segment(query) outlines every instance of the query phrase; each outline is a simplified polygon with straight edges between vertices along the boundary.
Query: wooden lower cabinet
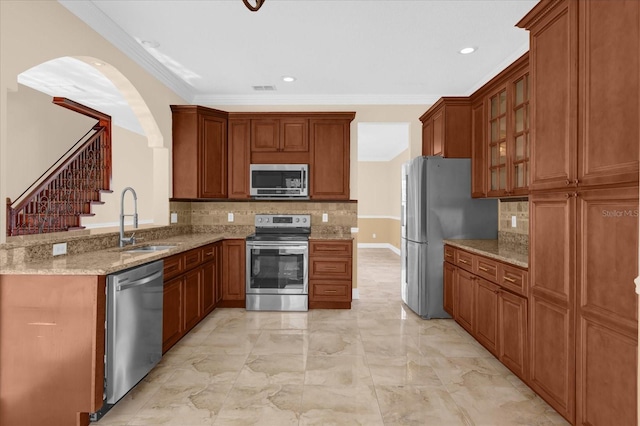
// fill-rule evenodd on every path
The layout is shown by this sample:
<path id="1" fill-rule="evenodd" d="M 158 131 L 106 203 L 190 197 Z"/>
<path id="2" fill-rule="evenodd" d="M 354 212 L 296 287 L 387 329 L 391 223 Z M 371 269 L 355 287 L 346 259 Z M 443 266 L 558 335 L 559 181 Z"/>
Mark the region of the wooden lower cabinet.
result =
<path id="1" fill-rule="evenodd" d="M 499 334 L 498 347 L 498 359 L 519 377 L 524 380 L 528 377 L 527 330 L 527 299 L 523 297 L 515 295 L 507 291 L 499 290 L 497 299 L 498 307 L 498 321 L 500 325 L 497 329 Z"/>
<path id="2" fill-rule="evenodd" d="M 516 375 L 527 383 L 529 378 L 528 355 L 528 302 L 523 289 L 517 294 L 511 289 L 500 284 L 504 282 L 510 283 L 516 288 L 526 289 L 527 271 L 523 269 L 445 245 L 444 279 L 445 291 L 445 300 L 450 296 L 453 300 L 454 319 Z M 447 289 L 451 282 L 455 283 L 453 294 L 447 297 Z"/>
<path id="3" fill-rule="evenodd" d="M 477 278 L 475 287 L 476 293 L 475 297 L 476 301 L 475 334 L 476 339 L 481 343 L 493 354 L 499 358 L 498 350 L 499 336 L 499 298 L 500 287 L 482 278 Z"/>
<path id="4" fill-rule="evenodd" d="M 184 335 L 183 319 L 183 278 L 181 277 L 164 283 L 163 300 L 163 354 L 178 341 Z"/>
<path id="5" fill-rule="evenodd" d="M 244 239 L 230 239 L 222 241 L 222 298 L 220 307 L 245 307 L 245 293 L 246 284 L 245 280 L 246 272 L 246 252 Z"/>
<path id="6" fill-rule="evenodd" d="M 351 240 L 311 240 L 309 244 L 309 308 L 336 309 L 350 309 L 352 298 L 352 252 L 353 248 Z"/>
<path id="7" fill-rule="evenodd" d="M 454 293 L 455 283 L 455 278 L 456 268 L 451 264 L 447 262 L 443 262 L 443 273 L 444 279 L 443 286 L 444 284 L 443 293 L 443 309 L 453 317 L 455 316 L 454 309 L 455 291 Z"/>
<path id="8" fill-rule="evenodd" d="M 223 243 L 219 242 L 172 256 L 164 259 L 165 278 L 163 304 L 163 354 L 167 351 L 218 305 L 220 268 L 220 249 Z"/>
<path id="9" fill-rule="evenodd" d="M 183 283 L 184 289 L 184 331 L 187 332 L 197 324 L 201 318 L 201 287 L 203 272 L 203 268 L 198 268 L 185 275 Z"/>
<path id="10" fill-rule="evenodd" d="M 474 334 L 475 299 L 476 277 L 467 271 L 460 269 L 458 269 L 455 282 L 455 290 L 456 298 L 454 302 L 455 306 L 454 310 L 455 314 L 455 320 L 471 334 Z"/>

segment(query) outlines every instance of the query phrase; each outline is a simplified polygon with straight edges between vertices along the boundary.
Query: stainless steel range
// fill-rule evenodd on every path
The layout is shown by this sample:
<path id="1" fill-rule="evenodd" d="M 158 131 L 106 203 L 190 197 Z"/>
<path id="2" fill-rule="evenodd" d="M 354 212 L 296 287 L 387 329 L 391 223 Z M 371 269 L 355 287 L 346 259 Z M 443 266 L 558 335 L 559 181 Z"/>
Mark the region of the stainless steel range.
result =
<path id="1" fill-rule="evenodd" d="M 256 233 L 248 237 L 246 241 L 247 258 L 246 273 L 246 310 L 291 311 L 308 311 L 308 241 L 311 228 L 311 223 L 310 215 L 256 215 L 255 221 Z"/>

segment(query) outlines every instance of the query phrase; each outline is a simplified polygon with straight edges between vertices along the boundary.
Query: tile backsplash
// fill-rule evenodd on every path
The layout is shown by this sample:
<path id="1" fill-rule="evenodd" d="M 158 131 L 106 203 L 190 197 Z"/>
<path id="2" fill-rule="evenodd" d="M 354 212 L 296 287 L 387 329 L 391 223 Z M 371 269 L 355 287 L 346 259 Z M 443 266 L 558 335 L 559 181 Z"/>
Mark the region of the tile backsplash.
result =
<path id="1" fill-rule="evenodd" d="M 525 244 L 528 245 L 529 225 L 529 204 L 528 200 L 520 200 L 516 201 L 506 200 L 499 200 L 499 240 L 509 243 Z M 512 227 L 512 219 L 515 215 L 516 227 Z"/>
<path id="2" fill-rule="evenodd" d="M 178 225 L 191 225 L 195 232 L 206 232 L 209 227 L 244 227 L 248 229 L 253 228 L 256 214 L 311 214 L 312 235 L 318 236 L 327 235 L 333 235 L 337 237 L 350 236 L 351 228 L 357 226 L 357 203 L 351 202 L 329 202 L 297 201 L 288 202 L 276 201 L 231 201 L 199 202 L 171 201 L 169 210 L 178 214 Z M 322 213 L 328 213 L 328 222 L 322 222 Z M 233 222 L 229 221 L 229 213 L 233 213 Z"/>

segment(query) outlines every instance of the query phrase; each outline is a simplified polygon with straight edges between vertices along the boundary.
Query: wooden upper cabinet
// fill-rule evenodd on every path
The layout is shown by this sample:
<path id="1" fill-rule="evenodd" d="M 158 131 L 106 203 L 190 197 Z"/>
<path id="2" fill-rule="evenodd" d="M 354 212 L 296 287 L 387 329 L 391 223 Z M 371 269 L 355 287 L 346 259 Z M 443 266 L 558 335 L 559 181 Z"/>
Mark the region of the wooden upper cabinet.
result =
<path id="1" fill-rule="evenodd" d="M 482 98 L 477 102 L 473 103 L 471 111 L 471 126 L 472 130 L 471 135 L 472 161 L 471 165 L 472 169 L 471 195 L 475 198 L 482 197 L 486 197 L 487 192 L 486 183 L 486 157 L 485 118 L 484 101 Z"/>
<path id="2" fill-rule="evenodd" d="M 486 176 L 480 177 L 485 179 L 487 197 L 497 197 L 527 195 L 529 182 L 530 129 L 529 104 L 530 102 L 528 52 L 485 85 L 484 103 L 485 125 L 483 129 L 475 120 L 479 117 L 480 107 L 474 103 L 473 135 L 485 130 L 486 139 L 475 136 L 475 140 L 485 139 L 485 153 L 479 154 L 480 142 L 474 141 L 474 155 L 478 157 L 473 164 L 478 164 L 480 157 L 485 157 Z M 476 196 L 480 196 L 480 191 L 475 189 Z M 474 94 L 472 98 L 476 99 L 480 96 Z"/>
<path id="3" fill-rule="evenodd" d="M 640 1 L 588 1 L 577 2 L 578 16 L 578 80 L 579 84 L 578 91 L 578 186 L 588 186 L 617 183 L 638 182 L 638 168 L 640 129 L 638 122 L 640 115 L 640 80 L 640 30 Z"/>
<path id="4" fill-rule="evenodd" d="M 280 131 L 279 120 L 275 119 L 255 119 L 251 121 L 251 152 L 270 151 L 280 151 Z"/>
<path id="5" fill-rule="evenodd" d="M 328 119 L 310 119 L 310 148 L 311 152 L 310 171 L 310 198 L 315 199 L 348 200 L 350 196 L 350 122 L 354 119 L 355 113 L 343 113 L 344 118 Z"/>
<path id="6" fill-rule="evenodd" d="M 304 118 L 265 118 L 263 119 L 251 119 L 251 152 L 308 152 L 309 148 L 308 139 L 308 119 Z"/>
<path id="7" fill-rule="evenodd" d="M 251 133 L 250 120 L 246 119 L 237 119 L 229 117 L 228 126 L 228 198 L 233 199 L 245 199 L 250 197 L 249 183 L 250 177 L 249 172 L 250 162 L 250 135 Z"/>
<path id="8" fill-rule="evenodd" d="M 530 30 L 530 76 L 531 98 L 531 163 L 530 190 L 561 188 L 574 185 L 577 178 L 577 56 L 577 12 L 569 0 L 540 2 L 518 25 Z M 614 149 L 608 139 L 604 149 Z"/>
<path id="9" fill-rule="evenodd" d="M 173 177 L 173 198 L 227 198 L 227 113 L 209 108 L 199 106 L 183 105 L 171 105 L 172 121 L 173 151 L 172 155 Z"/>
<path id="10" fill-rule="evenodd" d="M 446 158 L 471 158 L 471 105 L 469 97 L 443 97 L 419 118 L 423 124 L 423 155 L 439 155 Z"/>

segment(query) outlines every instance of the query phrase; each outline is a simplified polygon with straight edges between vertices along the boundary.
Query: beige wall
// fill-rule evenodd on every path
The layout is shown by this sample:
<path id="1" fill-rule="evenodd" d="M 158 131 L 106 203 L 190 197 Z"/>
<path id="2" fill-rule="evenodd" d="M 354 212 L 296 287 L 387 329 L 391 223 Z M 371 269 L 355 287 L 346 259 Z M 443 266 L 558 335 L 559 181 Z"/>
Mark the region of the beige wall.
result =
<path id="1" fill-rule="evenodd" d="M 19 141 L 9 139 L 8 93 L 18 90 L 17 76 L 22 72 L 43 62 L 63 56 L 81 57 L 86 61 L 93 57 L 107 65 L 96 69 L 109 74 L 116 87 L 127 87 L 124 94 L 128 98 L 137 96 L 144 101 L 135 105 L 143 110 L 148 109 L 148 115 L 140 121 L 149 139 L 148 144 L 155 147 L 152 157 L 154 164 L 153 176 L 154 184 L 153 214 L 156 224 L 166 224 L 168 220 L 168 211 L 170 160 L 167 148 L 171 143 L 171 121 L 170 104 L 182 104 L 186 102 L 149 74 L 133 61 L 81 21 L 56 1 L 20 1 L 2 0 L 0 4 L 0 199 L 9 196 L 8 187 L 9 174 L 8 165 L 11 160 L 8 154 Z M 132 171 L 128 184 L 135 187 L 150 179 L 149 175 Z M 4 229 L 6 221 L 6 209 L 0 209 L 0 224 Z M 6 240 L 5 232 L 0 234 L 0 243 Z"/>
<path id="2" fill-rule="evenodd" d="M 46 170 L 92 127 L 98 121 L 59 106 L 52 103 L 52 97 L 19 84 L 18 91 L 9 93 L 7 99 L 7 110 L 8 124 L 7 129 L 8 139 L 15 142 L 7 145 L 7 155 L 10 160 L 6 165 L 6 171 L 8 178 L 6 185 L 6 194 L 13 201 L 35 181 Z"/>

